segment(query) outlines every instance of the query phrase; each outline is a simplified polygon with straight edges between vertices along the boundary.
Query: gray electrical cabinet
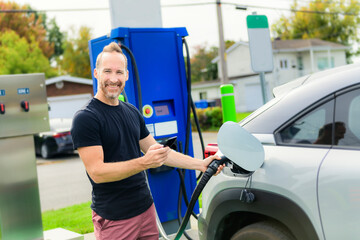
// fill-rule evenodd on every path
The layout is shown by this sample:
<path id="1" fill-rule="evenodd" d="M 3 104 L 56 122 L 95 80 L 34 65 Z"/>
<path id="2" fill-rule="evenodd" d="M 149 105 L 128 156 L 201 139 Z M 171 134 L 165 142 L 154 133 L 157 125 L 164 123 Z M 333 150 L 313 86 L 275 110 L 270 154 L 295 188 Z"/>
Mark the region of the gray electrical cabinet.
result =
<path id="1" fill-rule="evenodd" d="M 43 234 L 40 202 L 33 134 L 49 130 L 48 107 L 46 95 L 46 87 L 44 74 L 22 74 L 20 75 L 0 75 L 0 240 L 24 240 L 43 239 Z"/>

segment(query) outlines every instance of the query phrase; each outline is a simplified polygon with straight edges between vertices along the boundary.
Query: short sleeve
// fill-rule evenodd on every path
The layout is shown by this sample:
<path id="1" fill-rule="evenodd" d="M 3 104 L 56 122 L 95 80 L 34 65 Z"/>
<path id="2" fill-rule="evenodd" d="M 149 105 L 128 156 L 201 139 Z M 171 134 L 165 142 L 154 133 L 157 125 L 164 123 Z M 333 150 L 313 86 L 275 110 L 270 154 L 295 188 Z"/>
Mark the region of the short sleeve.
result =
<path id="1" fill-rule="evenodd" d="M 102 145 L 100 134 L 100 123 L 94 114 L 89 111 L 85 110 L 81 110 L 74 115 L 71 131 L 71 135 L 73 140 L 74 150 L 80 147 L 93 146 Z"/>

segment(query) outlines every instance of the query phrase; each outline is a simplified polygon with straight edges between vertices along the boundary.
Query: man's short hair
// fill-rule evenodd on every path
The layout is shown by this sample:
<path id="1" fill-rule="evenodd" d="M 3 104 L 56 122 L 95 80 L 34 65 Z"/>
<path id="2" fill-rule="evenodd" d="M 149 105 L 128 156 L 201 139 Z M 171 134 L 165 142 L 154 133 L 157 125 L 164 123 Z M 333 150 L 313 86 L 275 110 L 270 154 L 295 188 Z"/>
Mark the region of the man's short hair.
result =
<path id="1" fill-rule="evenodd" d="M 100 68 L 99 67 L 101 64 L 102 57 L 103 53 L 108 52 L 108 53 L 117 52 L 123 55 L 123 56 L 125 60 L 125 70 L 127 70 L 127 59 L 120 46 L 121 46 L 119 42 L 119 44 L 115 42 L 111 42 L 110 44 L 106 45 L 103 49 L 103 50 L 97 57 L 96 64 L 96 68 Z"/>

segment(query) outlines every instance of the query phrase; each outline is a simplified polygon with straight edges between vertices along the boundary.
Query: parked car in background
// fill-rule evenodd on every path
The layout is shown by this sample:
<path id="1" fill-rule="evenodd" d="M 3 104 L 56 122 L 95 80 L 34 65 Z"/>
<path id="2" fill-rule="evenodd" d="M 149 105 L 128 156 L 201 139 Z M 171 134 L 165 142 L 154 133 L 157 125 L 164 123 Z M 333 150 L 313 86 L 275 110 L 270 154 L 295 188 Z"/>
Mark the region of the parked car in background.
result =
<path id="1" fill-rule="evenodd" d="M 62 118 L 55 118 L 50 120 L 50 132 L 44 132 L 34 135 L 35 146 L 35 150 L 36 154 L 41 155 L 41 157 L 45 159 L 50 158 L 60 153 L 72 153 L 74 152 L 72 139 L 70 131 L 72 122 L 72 119 Z"/>
<path id="2" fill-rule="evenodd" d="M 227 239 L 236 240 L 279 240 L 317 240 L 360 239 L 360 173 L 360 64 L 354 64 L 305 76 L 274 89 L 274 98 L 238 124 L 258 139 L 263 145 L 265 156 L 263 165 L 256 171 L 250 172 L 230 164 L 216 177 L 210 179 L 202 194 L 202 212 L 199 217 L 199 236 L 201 240 Z"/>

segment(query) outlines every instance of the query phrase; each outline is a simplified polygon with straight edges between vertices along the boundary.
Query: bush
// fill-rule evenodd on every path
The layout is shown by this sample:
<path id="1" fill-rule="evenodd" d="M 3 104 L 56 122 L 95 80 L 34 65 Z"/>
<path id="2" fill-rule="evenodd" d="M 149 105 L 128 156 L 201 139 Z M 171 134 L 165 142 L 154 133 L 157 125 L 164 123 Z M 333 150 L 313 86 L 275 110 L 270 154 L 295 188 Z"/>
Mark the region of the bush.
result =
<path id="1" fill-rule="evenodd" d="M 222 124 L 222 109 L 219 107 L 211 107 L 213 108 L 200 109 L 196 109 L 196 113 L 198 118 L 199 124 L 202 131 L 209 130 L 218 130 Z M 192 113 L 191 116 L 191 122 L 193 131 L 196 131 L 197 129 L 193 115 Z"/>

